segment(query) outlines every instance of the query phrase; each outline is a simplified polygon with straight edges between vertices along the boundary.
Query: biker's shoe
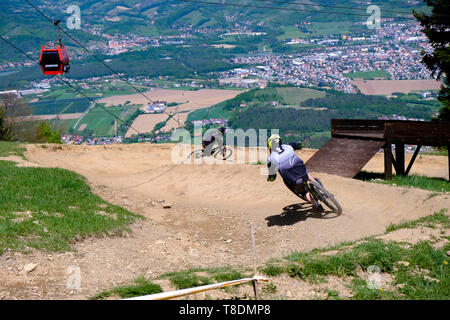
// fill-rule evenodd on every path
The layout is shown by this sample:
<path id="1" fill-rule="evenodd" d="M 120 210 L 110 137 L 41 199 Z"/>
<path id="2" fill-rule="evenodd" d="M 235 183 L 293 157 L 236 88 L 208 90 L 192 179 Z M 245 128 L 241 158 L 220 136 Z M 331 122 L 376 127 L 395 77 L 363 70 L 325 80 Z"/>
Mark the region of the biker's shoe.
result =
<path id="1" fill-rule="evenodd" d="M 313 211 L 316 212 L 324 212 L 324 209 L 322 205 L 320 204 L 316 205 L 318 206 L 313 206 Z"/>

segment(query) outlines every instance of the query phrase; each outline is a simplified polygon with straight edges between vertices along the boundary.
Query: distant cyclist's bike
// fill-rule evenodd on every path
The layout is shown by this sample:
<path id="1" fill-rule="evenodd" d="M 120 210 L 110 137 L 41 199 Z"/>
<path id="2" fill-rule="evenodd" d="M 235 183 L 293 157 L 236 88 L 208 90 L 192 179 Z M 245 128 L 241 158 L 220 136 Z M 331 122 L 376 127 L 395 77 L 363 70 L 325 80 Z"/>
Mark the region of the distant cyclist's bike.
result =
<path id="1" fill-rule="evenodd" d="M 323 217 L 332 218 L 341 215 L 343 210 L 339 203 L 331 193 L 327 191 L 319 179 L 315 178 L 316 181 L 310 181 L 304 182 L 305 190 L 312 195 L 316 202 L 322 203 L 332 211 L 327 213 L 325 210 Z M 294 189 L 290 189 L 291 191 L 303 200 L 307 201 L 303 196 L 297 193 Z"/>
<path id="2" fill-rule="evenodd" d="M 212 148 L 210 156 L 219 159 L 225 160 L 231 157 L 233 151 L 224 145 L 221 149 L 218 145 Z M 204 151 L 203 149 L 195 149 L 189 156 L 189 158 L 193 158 L 195 159 L 202 158 L 206 156 L 208 156 Z"/>

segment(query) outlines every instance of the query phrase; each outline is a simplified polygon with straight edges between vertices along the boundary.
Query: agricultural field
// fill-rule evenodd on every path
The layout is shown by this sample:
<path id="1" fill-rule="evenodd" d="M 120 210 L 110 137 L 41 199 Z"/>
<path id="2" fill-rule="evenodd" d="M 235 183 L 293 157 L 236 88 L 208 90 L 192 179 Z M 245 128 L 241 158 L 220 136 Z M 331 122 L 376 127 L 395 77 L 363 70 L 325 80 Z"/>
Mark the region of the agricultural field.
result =
<path id="1" fill-rule="evenodd" d="M 79 123 L 77 128 L 82 127 L 87 130 L 92 131 L 95 136 L 99 137 L 114 136 L 114 122 L 115 118 L 109 113 L 100 107 L 96 107 L 88 112 L 85 116 Z M 125 122 L 138 110 L 138 106 L 132 105 L 134 106 L 116 107 L 111 107 L 107 110 L 112 113 L 117 117 L 121 119 Z M 117 120 L 117 128 L 122 124 Z"/>
<path id="2" fill-rule="evenodd" d="M 73 98 L 69 99 L 53 100 L 48 100 L 31 103 L 28 104 L 32 109 L 32 115 L 51 115 L 62 114 L 81 113 L 87 110 L 91 102 L 84 98 Z"/>
<path id="3" fill-rule="evenodd" d="M 213 118 L 217 119 L 221 118 L 228 119 L 232 116 L 231 112 L 224 109 L 226 106 L 226 102 L 222 102 L 213 106 L 196 110 L 190 113 L 189 114 L 187 118 L 188 121 L 193 121 L 205 119 L 209 119 Z"/>
<path id="4" fill-rule="evenodd" d="M 345 76 L 352 79 L 373 80 L 380 79 L 389 80 L 390 76 L 388 72 L 384 70 L 376 70 L 372 71 L 362 71 L 344 74 L 344 76 Z"/>
<path id="5" fill-rule="evenodd" d="M 131 126 L 135 129 L 129 128 L 125 135 L 125 137 L 129 137 L 135 134 L 136 134 L 136 130 L 140 132 L 151 132 L 157 124 L 162 122 L 166 120 L 168 117 L 168 115 L 164 113 L 160 114 L 142 114 L 137 117 Z"/>
<path id="6" fill-rule="evenodd" d="M 177 106 L 166 107 L 165 117 L 153 116 L 138 117 L 132 125 L 132 127 L 140 128 L 144 131 L 138 130 L 142 133 L 147 132 L 151 132 L 156 124 L 167 119 L 168 114 L 172 114 L 177 121 L 170 119 L 166 125 L 160 130 L 165 131 L 180 127 L 186 120 L 190 112 L 200 109 L 208 107 L 235 97 L 243 91 L 239 90 L 202 89 L 193 91 L 158 89 L 143 93 L 145 96 L 138 94 L 111 97 L 98 100 L 101 103 L 105 103 L 107 107 L 123 104 L 127 102 L 137 105 L 147 105 L 149 101 L 165 101 L 168 103 L 177 103 Z M 131 134 L 130 130 L 127 134 Z"/>
<path id="7" fill-rule="evenodd" d="M 433 79 L 427 80 L 356 80 L 352 81 L 358 88 L 363 94 L 370 95 L 390 95 L 395 92 L 407 93 L 418 90 L 440 90 L 441 83 Z"/>
<path id="8" fill-rule="evenodd" d="M 298 105 L 307 100 L 312 99 L 324 97 L 326 95 L 324 92 L 313 89 L 303 88 L 298 88 L 292 87 L 294 88 L 275 88 L 277 94 L 282 97 L 284 103 L 291 105 Z"/>
<path id="9" fill-rule="evenodd" d="M 280 29 L 283 33 L 275 38 L 278 40 L 283 41 L 290 39 L 301 38 L 305 39 L 313 37 L 323 36 L 340 35 L 345 35 L 353 33 L 357 27 L 354 23 L 350 22 L 316 22 L 316 23 L 309 25 L 302 26 L 302 28 L 299 28 L 293 25 L 283 27 Z"/>
<path id="10" fill-rule="evenodd" d="M 290 39 L 293 39 L 300 38 L 304 37 L 304 33 L 303 33 L 295 26 L 287 26 L 282 28 L 281 27 L 282 34 L 276 37 L 278 40 L 283 41 Z"/>

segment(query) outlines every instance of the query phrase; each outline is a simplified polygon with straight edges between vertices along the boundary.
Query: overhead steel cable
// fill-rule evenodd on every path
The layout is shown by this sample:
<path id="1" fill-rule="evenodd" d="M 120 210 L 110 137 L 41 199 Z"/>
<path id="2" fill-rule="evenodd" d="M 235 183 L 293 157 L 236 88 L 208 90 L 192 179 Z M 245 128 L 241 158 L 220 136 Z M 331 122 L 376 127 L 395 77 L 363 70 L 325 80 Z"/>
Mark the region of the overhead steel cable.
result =
<path id="1" fill-rule="evenodd" d="M 1 35 L 2 37 L 7 35 L 7 34 L 11 32 L 17 28 L 19 27 L 19 25 L 15 25 L 14 27 L 5 32 Z"/>
<path id="2" fill-rule="evenodd" d="M 263 0 L 254 0 L 252 1 L 263 2 L 273 3 L 286 4 L 314 7 L 334 8 L 341 9 L 356 10 L 363 11 L 367 12 L 367 8 L 361 8 L 342 6 L 329 5 L 317 3 L 318 4 L 310 3 L 293 1 Z M 381 10 L 388 13 L 412 15 L 412 11 L 408 12 L 395 11 L 389 10 L 383 10 L 385 9 Z"/>
<path id="3" fill-rule="evenodd" d="M 135 131 L 135 132 L 140 135 L 144 135 L 136 129 L 130 125 L 127 125 L 126 122 L 118 117 L 113 113 L 90 97 L 85 94 L 80 90 L 74 86 L 68 81 L 58 75 L 56 75 L 56 77 L 74 90 L 93 103 L 97 106 L 98 106 L 118 120 L 122 122 L 125 126 Z M 0 36 L 0 39 L 4 41 L 6 43 L 11 46 L 30 60 L 39 66 L 41 66 L 39 62 L 9 41 L 2 36 Z"/>
<path id="4" fill-rule="evenodd" d="M 322 11 L 303 9 L 288 7 L 284 7 L 264 6 L 248 4 L 242 4 L 223 2 L 202 1 L 200 0 L 176 0 L 176 1 L 188 3 L 194 3 L 214 5 L 229 6 L 244 8 L 253 8 L 262 9 L 277 10 L 281 10 L 295 12 L 305 12 L 323 14 L 333 15 L 334 14 L 339 15 L 354 16 L 358 16 L 367 18 L 368 17 L 367 13 L 366 15 L 358 13 L 333 12 L 326 11 L 326 12 Z M 383 18 L 400 19 L 413 19 L 405 16 L 403 17 L 398 16 L 394 17 L 392 16 L 387 16 Z"/>
<path id="5" fill-rule="evenodd" d="M 60 28 L 61 32 L 68 37 L 84 50 L 91 55 L 98 61 L 102 64 L 109 70 L 116 75 L 123 81 L 125 82 L 137 92 L 145 98 L 151 103 L 154 101 L 148 97 L 145 93 L 140 90 L 130 82 L 123 76 L 112 68 L 96 55 L 92 51 L 87 48 L 75 38 L 67 32 L 64 29 Z M 51 23 L 54 24 L 54 21 L 41 10 L 34 5 L 29 0 L 25 0 L 28 4 L 42 16 Z M 163 112 L 169 116 L 169 117 L 175 121 L 182 127 L 189 131 L 190 131 L 187 127 L 174 117 L 175 114 L 170 114 L 163 108 Z"/>

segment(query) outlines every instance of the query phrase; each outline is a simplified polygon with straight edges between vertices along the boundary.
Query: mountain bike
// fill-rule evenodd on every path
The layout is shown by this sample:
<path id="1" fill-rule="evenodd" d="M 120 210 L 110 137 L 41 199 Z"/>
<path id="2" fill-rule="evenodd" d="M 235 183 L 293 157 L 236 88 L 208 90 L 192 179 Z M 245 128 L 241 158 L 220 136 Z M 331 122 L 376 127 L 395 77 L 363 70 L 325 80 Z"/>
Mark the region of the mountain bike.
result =
<path id="1" fill-rule="evenodd" d="M 333 194 L 326 190 L 321 181 L 317 178 L 314 179 L 317 181 L 310 181 L 304 182 L 305 190 L 312 195 L 316 202 L 321 203 L 331 210 L 331 212 L 324 211 L 325 215 L 332 213 L 335 215 L 334 217 L 341 215 L 343 210 L 341 205 L 339 203 L 335 198 Z M 294 189 L 290 188 L 291 191 L 303 200 L 308 201 L 302 195 L 297 193 Z"/>
<path id="2" fill-rule="evenodd" d="M 218 146 L 213 147 L 211 151 L 211 155 L 209 156 L 219 159 L 225 160 L 231 157 L 232 153 L 232 149 L 228 148 L 224 145 L 222 149 Z M 189 156 L 189 158 L 195 158 L 193 159 L 204 158 L 202 157 L 207 156 L 209 155 L 205 154 L 204 149 L 195 149 Z"/>

